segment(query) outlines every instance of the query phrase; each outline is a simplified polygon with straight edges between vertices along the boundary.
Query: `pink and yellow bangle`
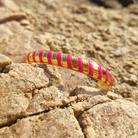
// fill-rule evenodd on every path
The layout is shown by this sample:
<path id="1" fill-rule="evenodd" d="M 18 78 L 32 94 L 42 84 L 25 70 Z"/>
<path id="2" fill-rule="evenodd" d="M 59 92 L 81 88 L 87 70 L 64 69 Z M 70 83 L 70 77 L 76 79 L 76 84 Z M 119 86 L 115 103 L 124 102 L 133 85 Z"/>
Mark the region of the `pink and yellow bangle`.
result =
<path id="1" fill-rule="evenodd" d="M 50 51 L 49 52 L 43 51 L 36 51 L 32 52 L 29 52 L 31 53 L 27 54 L 24 60 L 25 63 L 41 63 L 54 65 L 73 70 L 83 73 L 98 80 L 97 85 L 101 87 L 103 89 L 107 91 L 111 89 L 111 88 L 114 84 L 114 80 L 113 76 L 107 69 L 102 67 L 98 64 L 89 60 L 86 60 L 79 57 L 72 56 L 68 54 L 57 53 Z"/>

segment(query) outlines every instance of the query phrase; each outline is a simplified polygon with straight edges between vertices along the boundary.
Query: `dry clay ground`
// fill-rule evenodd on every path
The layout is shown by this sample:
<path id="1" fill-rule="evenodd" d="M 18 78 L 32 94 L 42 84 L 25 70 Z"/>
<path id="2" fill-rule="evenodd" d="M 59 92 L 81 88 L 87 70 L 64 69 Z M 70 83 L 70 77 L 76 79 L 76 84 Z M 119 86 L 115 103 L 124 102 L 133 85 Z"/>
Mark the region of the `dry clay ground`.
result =
<path id="1" fill-rule="evenodd" d="M 124 137 L 131 138 L 138 138 L 138 51 L 138 5 L 132 5 L 127 8 L 117 10 L 109 9 L 105 9 L 102 7 L 98 7 L 85 0 L 35 0 L 14 0 L 15 3 L 9 0 L 0 0 L 0 55 L 0 87 L 0 93 L 1 97 L 0 102 L 0 138 L 34 138 L 50 138 L 67 137 L 78 138 L 82 137 L 91 138 L 120 138 Z M 42 50 L 67 53 L 97 62 L 113 73 L 116 81 L 115 85 L 112 90 L 107 93 L 94 88 L 95 84 L 93 80 L 85 75 L 68 70 L 45 65 L 37 65 L 35 64 L 29 65 L 21 63 L 25 55 L 29 52 L 35 50 Z M 11 60 L 16 63 L 11 64 Z M 73 96 L 69 96 L 70 91 Z M 8 56 L 8 58 L 2 55 Z"/>

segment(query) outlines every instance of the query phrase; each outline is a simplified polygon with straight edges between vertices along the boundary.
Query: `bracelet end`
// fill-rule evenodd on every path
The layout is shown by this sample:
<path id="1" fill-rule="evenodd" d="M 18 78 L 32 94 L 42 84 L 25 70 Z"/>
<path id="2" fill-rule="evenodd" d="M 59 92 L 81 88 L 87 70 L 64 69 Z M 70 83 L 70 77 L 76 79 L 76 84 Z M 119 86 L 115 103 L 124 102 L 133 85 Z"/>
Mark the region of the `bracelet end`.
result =
<path id="1" fill-rule="evenodd" d="M 97 81 L 96 86 L 98 86 L 102 89 L 107 90 L 105 91 L 109 91 L 111 88 L 112 87 L 108 86 L 108 84 L 107 84 L 102 81 L 98 80 L 98 83 Z"/>

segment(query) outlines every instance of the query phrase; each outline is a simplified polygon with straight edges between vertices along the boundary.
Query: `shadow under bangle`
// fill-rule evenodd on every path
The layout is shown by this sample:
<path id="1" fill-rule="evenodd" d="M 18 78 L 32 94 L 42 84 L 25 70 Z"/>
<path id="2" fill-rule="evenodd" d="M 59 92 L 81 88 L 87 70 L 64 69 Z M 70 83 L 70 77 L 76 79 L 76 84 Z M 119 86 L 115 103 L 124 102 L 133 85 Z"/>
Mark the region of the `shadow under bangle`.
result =
<path id="1" fill-rule="evenodd" d="M 111 89 L 114 84 L 114 79 L 112 74 L 105 68 L 101 67 L 102 66 L 92 61 L 83 59 L 79 57 L 72 56 L 68 54 L 57 53 L 50 51 L 49 52 L 43 51 L 33 51 L 26 55 L 25 59 L 24 60 L 25 63 L 40 63 L 49 64 L 61 67 L 66 68 L 80 72 L 85 74 L 89 76 L 94 78 L 94 79 L 98 80 L 97 82 L 97 86 L 101 87 L 101 89 L 103 89 L 107 91 Z"/>

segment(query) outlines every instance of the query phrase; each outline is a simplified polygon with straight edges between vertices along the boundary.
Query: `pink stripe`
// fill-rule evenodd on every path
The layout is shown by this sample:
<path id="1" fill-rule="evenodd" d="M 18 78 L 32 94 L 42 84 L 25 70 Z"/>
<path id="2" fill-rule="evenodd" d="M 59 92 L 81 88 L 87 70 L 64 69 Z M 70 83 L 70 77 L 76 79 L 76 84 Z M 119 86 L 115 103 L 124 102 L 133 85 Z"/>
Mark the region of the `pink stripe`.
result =
<path id="1" fill-rule="evenodd" d="M 100 65 L 98 64 L 99 75 L 97 79 L 100 80 L 101 80 L 102 76 L 102 69 Z"/>
<path id="2" fill-rule="evenodd" d="M 41 63 L 43 63 L 43 60 L 42 55 L 44 51 L 40 51 L 39 54 L 39 58 Z"/>
<path id="3" fill-rule="evenodd" d="M 51 57 L 52 51 L 49 51 L 47 54 L 48 63 L 51 64 L 52 64 Z"/>
<path id="4" fill-rule="evenodd" d="M 108 71 L 105 67 L 106 73 L 106 78 L 105 83 L 107 83 L 109 76 Z"/>
<path id="5" fill-rule="evenodd" d="M 71 59 L 71 55 L 68 54 L 67 56 L 67 60 L 68 68 L 71 69 L 72 69 Z"/>
<path id="6" fill-rule="evenodd" d="M 36 62 L 35 57 L 35 53 L 38 51 L 34 51 L 33 54 L 33 62 Z"/>
<path id="7" fill-rule="evenodd" d="M 93 76 L 93 68 L 92 61 L 88 60 L 89 70 L 89 75 L 92 76 Z"/>
<path id="8" fill-rule="evenodd" d="M 58 66 L 62 66 L 61 61 L 61 53 L 57 53 L 57 58 Z"/>
<path id="9" fill-rule="evenodd" d="M 78 57 L 78 64 L 79 72 L 83 72 L 82 63 L 82 58 Z"/>
<path id="10" fill-rule="evenodd" d="M 28 63 L 29 62 L 30 62 L 29 58 L 31 51 L 27 56 Z"/>
<path id="11" fill-rule="evenodd" d="M 109 85 L 107 86 L 111 86 L 111 85 L 113 81 L 113 75 L 111 73 L 111 81 Z"/>

